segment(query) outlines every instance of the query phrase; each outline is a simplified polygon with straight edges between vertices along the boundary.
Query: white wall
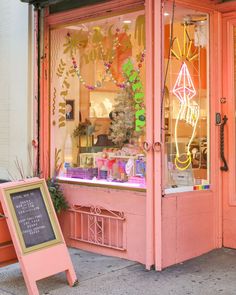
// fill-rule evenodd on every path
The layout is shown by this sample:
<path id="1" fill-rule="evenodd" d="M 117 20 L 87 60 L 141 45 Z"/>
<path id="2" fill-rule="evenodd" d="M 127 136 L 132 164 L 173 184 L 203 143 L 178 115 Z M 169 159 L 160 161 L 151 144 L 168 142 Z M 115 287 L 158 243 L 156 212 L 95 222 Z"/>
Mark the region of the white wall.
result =
<path id="1" fill-rule="evenodd" d="M 29 148 L 31 147 L 32 133 L 32 99 L 33 101 L 32 86 L 33 75 L 32 66 L 32 54 L 33 50 L 32 37 L 32 27 L 31 23 L 32 16 L 32 12 L 28 5 L 20 2 L 20 0 L 1 0 L 0 3 L 0 178 L 10 178 L 8 171 L 15 178 L 20 178 L 15 163 L 16 159 L 24 165 L 25 175 L 30 175 L 29 154 Z"/>

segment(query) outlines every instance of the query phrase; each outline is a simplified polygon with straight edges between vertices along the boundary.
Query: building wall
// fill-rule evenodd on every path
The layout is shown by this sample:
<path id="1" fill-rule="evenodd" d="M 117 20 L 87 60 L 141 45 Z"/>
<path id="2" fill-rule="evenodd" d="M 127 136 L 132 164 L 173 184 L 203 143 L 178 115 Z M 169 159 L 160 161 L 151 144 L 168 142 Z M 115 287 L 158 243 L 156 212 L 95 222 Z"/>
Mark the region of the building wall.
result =
<path id="1" fill-rule="evenodd" d="M 32 26 L 30 21 L 32 18 L 32 8 L 18 0 L 10 0 L 6 1 L 0 1 L 0 179 L 4 179 L 15 178 L 20 178 L 15 162 L 18 160 L 24 168 L 25 175 L 30 175 L 29 154 L 29 149 L 32 136 L 31 134 L 32 116 L 32 81 L 33 73 L 32 69 L 33 65 L 32 60 L 33 45 L 32 40 Z"/>

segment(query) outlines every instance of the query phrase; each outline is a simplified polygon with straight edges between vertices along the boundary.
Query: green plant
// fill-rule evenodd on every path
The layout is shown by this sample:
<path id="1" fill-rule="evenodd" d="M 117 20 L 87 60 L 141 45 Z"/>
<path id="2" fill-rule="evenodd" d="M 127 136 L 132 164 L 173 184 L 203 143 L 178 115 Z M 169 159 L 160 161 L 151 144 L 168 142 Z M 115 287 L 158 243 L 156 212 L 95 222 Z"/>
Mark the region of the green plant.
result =
<path id="1" fill-rule="evenodd" d="M 46 180 L 48 188 L 54 207 L 56 212 L 59 213 L 64 210 L 65 210 L 69 207 L 67 202 L 64 196 L 63 192 L 60 187 L 56 179 L 54 178 L 50 178 Z"/>
<path id="2" fill-rule="evenodd" d="M 81 135 L 86 135 L 88 136 L 92 135 L 95 130 L 95 126 L 93 126 L 91 122 L 87 119 L 86 118 L 84 122 L 80 122 L 73 131 L 73 136 L 76 137 L 77 137 Z"/>

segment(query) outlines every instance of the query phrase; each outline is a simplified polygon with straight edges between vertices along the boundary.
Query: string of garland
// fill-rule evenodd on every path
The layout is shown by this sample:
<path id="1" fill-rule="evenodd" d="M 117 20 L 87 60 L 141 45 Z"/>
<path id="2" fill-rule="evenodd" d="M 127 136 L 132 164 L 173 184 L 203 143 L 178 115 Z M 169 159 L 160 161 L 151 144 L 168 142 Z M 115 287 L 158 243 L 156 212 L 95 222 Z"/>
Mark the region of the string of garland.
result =
<path id="1" fill-rule="evenodd" d="M 104 48 L 101 41 L 98 42 L 99 47 L 101 52 L 102 61 L 105 68 L 105 72 L 100 81 L 96 81 L 93 85 L 87 83 L 83 77 L 74 56 L 72 56 L 72 63 L 77 76 L 84 87 L 89 90 L 95 90 L 96 88 L 100 88 L 103 84 L 107 77 L 118 87 L 122 89 L 123 89 L 129 86 L 129 81 L 124 81 L 120 83 L 114 78 L 112 73 L 111 70 L 112 65 L 116 56 L 115 57 L 116 51 L 117 49 L 120 45 L 118 37 L 119 30 L 117 27 L 116 31 L 115 38 L 112 45 L 111 56 L 109 60 L 110 61 L 105 61 L 106 57 Z M 144 61 L 145 57 L 145 49 L 137 56 L 138 62 L 138 67 L 137 71 L 140 72 L 140 70 Z"/>
<path id="2" fill-rule="evenodd" d="M 133 94 L 133 97 L 135 105 L 135 131 L 140 132 L 142 131 L 145 125 L 146 118 L 145 114 L 144 95 L 144 91 L 142 81 L 139 74 L 141 74 L 134 67 L 133 63 L 132 63 L 131 59 L 128 59 L 126 63 L 123 65 L 122 69 L 125 75 L 131 86 Z"/>
<path id="3" fill-rule="evenodd" d="M 101 79 L 101 81 L 95 81 L 97 82 L 93 85 L 90 85 L 87 83 L 86 82 L 82 76 L 82 75 L 76 61 L 74 57 L 72 57 L 72 62 L 77 76 L 84 87 L 88 89 L 89 90 L 94 90 L 97 88 L 101 87 L 109 74 L 110 77 L 110 68 L 114 60 L 115 56 L 115 52 L 119 45 L 120 45 L 119 42 L 117 34 L 116 37 L 113 42 L 111 54 L 110 61 L 106 62 L 105 59 L 105 51 L 102 45 L 102 43 L 100 40 L 99 43 L 98 42 L 101 52 L 102 60 L 104 64 L 105 68 L 105 73 Z"/>
<path id="4" fill-rule="evenodd" d="M 72 61 L 76 74 L 83 86 L 89 90 L 94 90 L 102 86 L 107 77 L 108 76 L 113 83 L 118 87 L 123 89 L 129 86 L 129 82 L 128 81 L 124 81 L 121 83 L 118 82 L 113 76 L 111 69 L 112 64 L 115 57 L 114 58 L 114 54 L 111 58 L 111 60 L 107 62 L 104 62 L 105 69 L 105 73 L 103 77 L 102 76 L 101 81 L 95 81 L 97 82 L 93 85 L 91 85 L 87 83 L 86 82 L 82 76 L 82 75 L 76 61 L 74 57 L 72 57 Z M 141 55 L 140 62 L 139 60 L 137 72 L 139 73 L 143 63 L 145 56 L 145 50 L 139 55 Z"/>
<path id="5" fill-rule="evenodd" d="M 112 67 L 110 66 L 107 67 L 107 72 L 112 82 L 118 87 L 123 89 L 128 87 L 130 85 L 129 81 L 123 81 L 122 83 L 118 83 L 118 82 L 113 76 L 110 69 Z M 144 49 L 143 52 L 139 55 L 141 56 L 139 61 L 138 66 L 137 72 L 140 73 L 140 69 L 142 66 L 143 61 L 144 63 L 145 53 L 146 52 Z"/>

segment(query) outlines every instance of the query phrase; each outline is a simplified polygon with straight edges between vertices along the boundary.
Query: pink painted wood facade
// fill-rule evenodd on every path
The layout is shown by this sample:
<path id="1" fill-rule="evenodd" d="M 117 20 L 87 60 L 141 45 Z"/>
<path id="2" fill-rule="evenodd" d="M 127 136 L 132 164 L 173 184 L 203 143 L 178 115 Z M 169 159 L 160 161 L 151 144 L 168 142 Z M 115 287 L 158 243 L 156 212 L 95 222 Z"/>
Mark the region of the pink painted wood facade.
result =
<path id="1" fill-rule="evenodd" d="M 235 135 L 236 126 L 235 123 L 235 80 L 235 28 L 236 22 L 235 3 L 228 3 L 228 5 L 221 8 L 224 10 L 222 31 L 223 33 L 223 51 L 226 57 L 223 65 L 223 69 L 227 74 L 223 76 L 223 95 L 226 99 L 224 104 L 222 106 L 222 113 L 228 117 L 228 125 L 226 131 L 226 139 L 228 144 L 226 152 L 228 160 L 229 169 L 228 173 L 223 174 L 222 184 L 224 188 L 223 199 L 223 245 L 227 247 L 234 248 L 236 247 L 235 231 L 236 225 L 235 212 L 236 214 L 235 181 Z"/>
<path id="2" fill-rule="evenodd" d="M 163 46 L 162 5 L 161 1 L 146 0 L 144 4 L 142 0 L 114 1 L 116 0 L 65 12 L 45 16 L 44 46 L 45 54 L 42 62 L 41 93 L 40 160 L 41 168 L 46 177 L 50 170 L 48 157 L 50 153 L 49 114 L 49 29 L 54 26 L 73 22 L 96 15 L 103 15 L 106 10 L 112 10 L 118 12 L 135 7 L 145 5 L 146 23 L 146 44 L 147 54 L 146 65 L 148 69 L 146 76 L 146 90 L 147 124 L 146 142 L 150 148 L 147 154 L 147 190 L 140 192 L 115 188 L 94 187 L 79 184 L 72 181 L 61 184 L 67 199 L 70 205 L 89 208 L 99 206 L 109 212 L 118 212 L 124 214 L 123 241 L 123 250 L 118 250 L 111 247 L 103 247 L 95 243 L 85 243 L 81 237 L 81 233 L 76 234 L 77 239 L 71 238 L 72 233 L 71 212 L 65 213 L 61 222 L 67 245 L 99 253 L 121 257 L 141 262 L 149 269 L 153 264 L 158 271 L 171 265 L 197 256 L 222 246 L 236 247 L 235 191 L 235 155 L 229 147 L 235 146 L 235 123 L 233 119 L 235 108 L 233 82 L 234 67 L 232 30 L 235 20 L 235 15 L 227 12 L 236 9 L 235 2 L 231 4 L 217 4 L 217 1 L 204 1 L 176 0 L 176 4 L 186 8 L 196 9 L 209 14 L 210 25 L 209 44 L 210 42 L 209 62 L 210 78 L 209 82 L 210 98 L 210 189 L 206 191 L 199 191 L 176 193 L 164 195 L 163 188 L 163 156 L 164 152 L 161 116 L 161 95 L 163 80 L 163 67 L 162 54 Z M 215 123 L 215 113 L 224 113 L 228 114 L 230 124 L 228 128 L 234 132 L 232 137 L 226 137 L 226 157 L 229 161 L 230 171 L 224 172 L 220 171 L 221 162 L 219 148 L 219 127 Z M 224 96 L 229 97 L 228 103 L 222 106 L 219 99 Z M 222 75 L 222 60 L 224 60 L 227 55 L 227 63 L 223 63 L 223 69 L 224 75 Z M 77 221 L 81 223 L 81 217 Z"/>
<path id="3" fill-rule="evenodd" d="M 71 216 L 70 212 L 64 213 L 67 215 L 62 219 L 61 224 L 66 241 L 69 246 L 108 255 L 121 257 L 124 258 L 145 263 L 146 256 L 145 249 L 145 231 L 146 194 L 143 192 L 133 192 L 116 190 L 112 190 L 105 188 L 96 188 L 96 194 L 94 194 L 94 187 L 80 186 L 72 182 L 71 184 L 65 183 L 62 184 L 63 191 L 69 200 L 70 206 L 77 205 L 88 207 L 93 206 L 102 207 L 108 210 L 123 213 L 124 217 L 123 238 L 122 236 L 124 250 L 118 251 L 111 247 L 103 247 L 98 244 L 89 244 L 79 240 L 71 239 L 70 237 L 73 231 L 73 224 L 71 224 Z"/>

